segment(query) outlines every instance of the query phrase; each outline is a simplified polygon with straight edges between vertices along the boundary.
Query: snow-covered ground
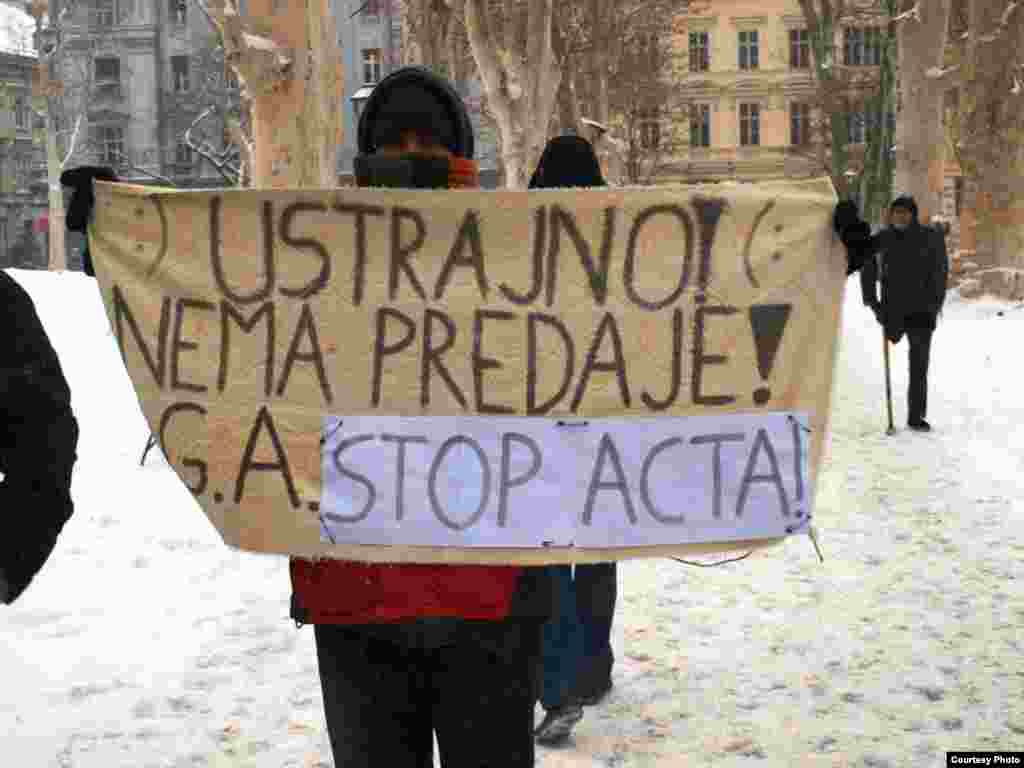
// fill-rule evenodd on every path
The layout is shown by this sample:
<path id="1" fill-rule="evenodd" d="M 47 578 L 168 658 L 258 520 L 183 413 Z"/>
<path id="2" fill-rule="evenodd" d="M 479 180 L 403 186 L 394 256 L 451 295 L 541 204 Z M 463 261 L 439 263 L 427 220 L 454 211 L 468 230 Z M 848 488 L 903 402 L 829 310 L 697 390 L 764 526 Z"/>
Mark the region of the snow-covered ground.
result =
<path id="1" fill-rule="evenodd" d="M 850 286 L 831 437 L 816 513 L 826 563 L 820 564 L 807 537 L 723 568 L 699 569 L 664 560 L 628 562 L 621 567 L 614 692 L 602 706 L 588 710 L 569 747 L 537 753 L 541 768 L 612 766 L 945 766 L 946 749 L 1024 749 L 1024 567 L 1024 404 L 1020 384 L 1024 310 L 989 301 L 949 304 L 934 344 L 930 415 L 937 433 L 885 435 L 880 332 Z M 138 467 L 148 430 L 119 357 L 94 283 L 81 275 L 13 272 L 34 297 L 70 380 L 82 432 L 74 482 L 76 510 L 50 563 L 16 607 L 0 610 L 0 765 L 22 768 L 314 768 L 331 766 L 310 628 L 299 630 L 287 619 L 289 586 L 285 559 L 229 551 L 157 452 Z M 893 350 L 897 419 L 905 422 L 906 343 Z"/>

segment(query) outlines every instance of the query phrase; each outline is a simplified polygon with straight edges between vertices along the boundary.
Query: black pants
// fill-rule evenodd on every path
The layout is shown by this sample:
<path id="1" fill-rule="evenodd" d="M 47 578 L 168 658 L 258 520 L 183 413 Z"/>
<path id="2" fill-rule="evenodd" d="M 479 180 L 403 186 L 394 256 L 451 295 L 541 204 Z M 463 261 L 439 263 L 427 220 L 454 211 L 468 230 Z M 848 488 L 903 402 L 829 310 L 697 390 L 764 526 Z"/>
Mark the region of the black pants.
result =
<path id="1" fill-rule="evenodd" d="M 925 327 L 908 327 L 906 331 L 909 347 L 908 423 L 912 424 L 924 420 L 927 413 L 927 380 L 932 337 L 934 328 Z"/>
<path id="2" fill-rule="evenodd" d="M 417 642 L 397 642 L 384 635 L 344 626 L 315 626 L 315 634 L 326 719 L 336 768 L 432 768 L 433 735 L 436 730 L 442 768 L 533 768 L 535 757 L 533 735 L 534 712 L 533 679 L 539 648 L 539 623 L 506 621 L 502 622 L 468 622 L 440 648 Z"/>

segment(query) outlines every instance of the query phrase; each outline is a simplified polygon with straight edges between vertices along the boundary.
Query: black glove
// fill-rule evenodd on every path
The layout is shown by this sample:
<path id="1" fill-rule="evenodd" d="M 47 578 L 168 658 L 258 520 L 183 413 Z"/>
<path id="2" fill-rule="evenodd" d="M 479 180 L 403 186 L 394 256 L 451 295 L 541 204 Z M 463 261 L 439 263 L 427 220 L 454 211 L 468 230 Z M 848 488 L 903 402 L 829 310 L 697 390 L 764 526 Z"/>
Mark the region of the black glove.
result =
<path id="1" fill-rule="evenodd" d="M 843 240 L 844 234 L 851 226 L 861 223 L 857 206 L 853 201 L 845 200 L 837 204 L 834 211 L 833 220 L 833 227 L 837 235 Z"/>
<path id="2" fill-rule="evenodd" d="M 859 218 L 858 209 L 854 202 L 848 200 L 838 203 L 834 211 L 833 220 L 833 228 L 845 247 L 847 252 L 848 268 L 847 274 L 851 274 L 862 267 L 866 259 L 871 256 L 871 231 L 870 226 Z"/>
<path id="3" fill-rule="evenodd" d="M 73 189 L 73 194 L 66 213 L 66 226 L 69 231 L 85 233 L 95 202 L 93 188 L 93 180 L 116 182 L 118 179 L 111 168 L 97 166 L 82 166 L 62 172 L 60 181 L 62 185 Z M 95 275 L 88 247 L 87 239 L 83 254 L 83 269 L 88 276 Z"/>

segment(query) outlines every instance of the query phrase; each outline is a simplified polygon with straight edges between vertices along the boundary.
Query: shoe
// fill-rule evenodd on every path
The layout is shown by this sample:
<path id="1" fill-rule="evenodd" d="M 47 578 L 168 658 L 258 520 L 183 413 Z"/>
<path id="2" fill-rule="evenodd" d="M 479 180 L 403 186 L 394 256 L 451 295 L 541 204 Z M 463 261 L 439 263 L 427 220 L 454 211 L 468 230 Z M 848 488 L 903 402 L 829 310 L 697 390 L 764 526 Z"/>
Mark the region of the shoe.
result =
<path id="1" fill-rule="evenodd" d="M 576 703 L 572 703 L 548 710 L 542 722 L 534 731 L 534 737 L 539 744 L 550 746 L 564 742 L 569 736 L 573 728 L 583 717 L 583 707 Z"/>
<path id="2" fill-rule="evenodd" d="M 908 422 L 909 429 L 920 432 L 928 432 L 932 431 L 931 425 L 925 420 L 921 419 L 913 422 Z"/>
<path id="3" fill-rule="evenodd" d="M 598 688 L 579 697 L 579 703 L 586 707 L 591 706 L 595 706 L 602 702 L 612 690 L 613 686 L 611 679 L 608 679 L 605 683 Z"/>

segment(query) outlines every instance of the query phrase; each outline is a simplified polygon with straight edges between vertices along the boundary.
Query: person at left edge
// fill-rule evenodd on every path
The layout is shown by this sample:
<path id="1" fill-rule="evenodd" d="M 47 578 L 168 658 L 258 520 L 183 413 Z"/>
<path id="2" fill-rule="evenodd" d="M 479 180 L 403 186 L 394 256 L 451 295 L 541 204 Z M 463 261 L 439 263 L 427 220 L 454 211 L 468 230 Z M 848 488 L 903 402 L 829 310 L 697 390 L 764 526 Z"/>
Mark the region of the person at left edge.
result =
<path id="1" fill-rule="evenodd" d="M 57 355 L 40 320 L 30 296 L 18 282 L 5 271 L 0 271 L 0 475 L 0 514 L 5 528 L 0 538 L 0 603 L 11 604 L 20 597 L 53 553 L 60 532 L 73 513 L 71 487 L 73 466 L 77 458 L 78 425 L 71 408 L 71 394 Z"/>

